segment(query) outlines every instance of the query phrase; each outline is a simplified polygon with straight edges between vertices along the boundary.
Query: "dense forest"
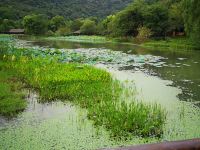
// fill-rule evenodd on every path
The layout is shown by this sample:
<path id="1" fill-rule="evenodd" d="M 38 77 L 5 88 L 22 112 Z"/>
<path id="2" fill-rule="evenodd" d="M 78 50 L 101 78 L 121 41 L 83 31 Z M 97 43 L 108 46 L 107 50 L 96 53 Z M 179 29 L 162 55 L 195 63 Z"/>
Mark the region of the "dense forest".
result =
<path id="1" fill-rule="evenodd" d="M 2 19 L 10 19 L 15 20 L 20 19 L 26 15 L 33 13 L 40 13 L 45 14 L 50 17 L 52 17 L 56 15 L 60 15 L 65 17 L 66 19 L 83 18 L 94 16 L 102 18 L 110 14 L 120 10 L 122 9 L 133 0 L 1 0 L 0 3 L 0 12 Z"/>
<path id="2" fill-rule="evenodd" d="M 25 28 L 26 33 L 31 34 L 61 35 L 68 35 L 78 31 L 78 33 L 88 35 L 103 35 L 115 37 L 137 37 L 140 39 L 144 39 L 152 37 L 163 37 L 181 35 L 187 35 L 198 47 L 200 44 L 200 5 L 200 1 L 196 0 L 191 1 L 189 0 L 136 0 L 132 1 L 118 0 L 101 1 L 91 0 L 82 1 L 78 0 L 74 1 L 63 0 L 57 1 L 44 1 L 42 2 L 29 0 L 25 2 L 21 1 L 20 2 L 14 1 L 4 0 L 0 9 L 1 13 L 0 26 L 0 32 L 7 31 L 12 28 Z M 13 6 L 20 7 L 19 9 L 12 9 L 15 7 Z M 123 9 L 115 13 L 112 13 L 120 9 Z M 131 3 L 125 8 L 129 1 Z"/>

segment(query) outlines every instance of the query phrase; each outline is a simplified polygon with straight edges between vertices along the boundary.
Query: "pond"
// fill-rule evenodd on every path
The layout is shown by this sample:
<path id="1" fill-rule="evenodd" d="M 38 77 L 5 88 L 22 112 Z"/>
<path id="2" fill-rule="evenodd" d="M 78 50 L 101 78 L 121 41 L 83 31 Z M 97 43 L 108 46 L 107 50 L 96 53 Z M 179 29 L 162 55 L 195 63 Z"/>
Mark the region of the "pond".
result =
<path id="1" fill-rule="evenodd" d="M 130 139 L 122 139 L 118 140 L 109 138 L 109 132 L 103 128 L 97 128 L 93 126 L 92 121 L 87 119 L 87 110 L 84 110 L 70 104 L 65 104 L 61 102 L 48 103 L 42 104 L 37 102 L 37 94 L 32 91 L 28 91 L 27 98 L 29 104 L 28 108 L 16 118 L 10 119 L 0 118 L 0 147 L 5 147 L 5 149 L 90 149 L 94 149 L 106 147 L 113 147 L 125 145 L 131 145 L 143 143 L 151 143 L 156 141 L 192 139 L 200 137 L 200 52 L 196 51 L 186 51 L 182 50 L 178 51 L 162 50 L 151 50 L 132 45 L 115 43 L 105 43 L 99 44 L 71 42 L 65 41 L 48 41 L 40 38 L 34 39 L 25 37 L 18 40 L 18 46 L 36 47 L 43 47 L 44 49 L 53 48 L 60 49 L 68 54 L 73 53 L 79 54 L 85 57 L 85 63 L 94 65 L 107 70 L 116 78 L 122 82 L 126 82 L 129 87 L 135 90 L 136 99 L 144 101 L 148 103 L 157 103 L 167 110 L 167 120 L 165 126 L 163 137 L 160 139 L 145 139 L 134 137 Z M 130 100 L 127 96 L 126 101 Z"/>

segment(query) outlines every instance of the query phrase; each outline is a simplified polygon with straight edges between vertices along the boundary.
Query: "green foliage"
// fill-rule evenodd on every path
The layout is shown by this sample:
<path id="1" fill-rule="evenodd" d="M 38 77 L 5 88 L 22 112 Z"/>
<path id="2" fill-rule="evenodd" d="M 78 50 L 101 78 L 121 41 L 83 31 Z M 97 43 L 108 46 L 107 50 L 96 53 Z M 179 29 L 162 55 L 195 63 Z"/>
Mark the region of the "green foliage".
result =
<path id="1" fill-rule="evenodd" d="M 12 20 L 4 19 L 0 22 L 0 32 L 4 32 L 8 31 L 15 26 L 15 24 Z"/>
<path id="2" fill-rule="evenodd" d="M 74 22 L 73 20 L 70 26 L 70 27 L 72 31 L 76 31 L 80 30 L 80 29 L 84 22 L 82 19 L 75 19 Z"/>
<path id="3" fill-rule="evenodd" d="M 187 2 L 187 0 L 166 0 L 135 0 L 127 7 L 123 10 L 115 14 L 108 13 L 109 11 L 114 13 L 113 9 L 106 12 L 107 6 L 113 4 L 112 7 L 117 6 L 116 10 L 121 10 L 117 8 L 122 8 L 127 5 L 130 1 L 126 1 L 121 0 L 117 3 L 114 3 L 114 0 L 108 1 L 101 1 L 101 2 L 94 0 L 94 7 L 91 1 L 80 2 L 82 7 L 79 6 L 79 0 L 71 1 L 65 0 L 60 3 L 56 3 L 56 5 L 54 1 L 48 1 L 48 6 L 46 1 L 40 4 L 38 0 L 33 2 L 32 0 L 26 1 L 26 7 L 30 5 L 35 5 L 40 6 L 45 9 L 40 10 L 39 8 L 35 10 L 34 7 L 28 10 L 24 8 L 22 13 L 20 9 L 18 11 L 10 9 L 10 7 L 6 8 L 5 6 L 15 4 L 16 0 L 12 2 L 8 2 L 8 0 L 6 0 L 2 3 L 4 7 L 0 7 L 0 11 L 4 15 L 0 18 L 0 22 L 8 18 L 11 22 L 10 18 L 18 19 L 25 14 L 36 13 L 40 12 L 46 15 L 50 18 L 54 16 L 49 22 L 48 30 L 51 30 L 59 35 L 66 35 L 66 33 L 61 34 L 58 30 L 63 30 L 64 27 L 70 28 L 71 32 L 82 30 L 82 34 L 89 34 L 110 35 L 118 37 L 123 36 L 134 36 L 134 37 L 138 35 L 138 30 L 137 30 L 140 26 L 144 26 L 148 28 L 152 31 L 153 35 L 157 37 L 169 35 L 172 35 L 173 32 L 183 32 L 184 29 L 182 12 L 185 11 L 184 19 L 187 33 L 190 34 L 193 39 L 198 39 L 198 34 L 192 34 L 199 32 L 199 27 L 198 23 L 191 24 L 192 20 L 199 20 L 197 19 L 186 19 L 191 17 L 192 13 L 187 13 L 191 11 L 196 8 L 189 4 L 193 2 Z M 47 30 L 46 28 L 47 20 L 44 16 L 42 20 L 40 15 L 30 15 L 25 18 L 24 23 L 27 33 L 32 34 L 44 34 Z M 14 25 L 7 25 L 6 20 L 0 26 L 0 31 L 8 30 L 12 27 L 21 27 L 20 21 L 14 23 Z M 96 12 L 102 7 L 104 7 L 103 12 L 109 16 L 104 19 L 101 23 L 98 19 L 104 16 Z M 182 1 L 184 2 L 184 9 L 182 9 Z M 72 18 L 77 18 L 74 20 L 69 20 Z M 123 3 L 123 7 L 118 7 L 117 5 L 122 6 Z M 17 14 L 21 14 L 17 17 L 15 15 Z M 23 5 L 23 1 L 19 4 Z M 34 9 L 34 12 L 30 11 L 30 10 Z M 63 15 L 58 17 L 58 14 Z M 199 40 L 194 40 L 198 43 Z M 199 13 L 196 11 L 195 15 Z M 98 5 L 99 2 L 102 5 Z M 99 8 L 95 8 L 97 5 Z M 88 9 L 84 9 L 85 6 Z M 92 11 L 89 9 L 95 9 Z M 82 18 L 88 18 L 86 19 L 80 19 Z M 69 7 L 64 7 L 65 6 L 71 6 Z M 65 17 L 68 21 L 63 18 Z"/>
<path id="4" fill-rule="evenodd" d="M 45 35 L 50 36 L 51 36 L 55 35 L 53 31 L 49 30 L 48 30 Z"/>
<path id="5" fill-rule="evenodd" d="M 113 21 L 115 17 L 115 15 L 109 15 L 111 16 L 107 16 L 102 22 L 103 28 L 104 28 L 104 32 L 107 34 L 111 34 L 112 33 L 113 25 Z"/>
<path id="6" fill-rule="evenodd" d="M 143 17 L 142 12 L 144 11 L 140 9 L 145 5 L 142 3 L 133 3 L 135 4 L 131 5 L 124 10 L 118 13 L 117 13 L 112 22 L 112 34 L 115 36 L 136 36 L 137 34 L 137 28 L 142 24 L 143 20 Z"/>
<path id="7" fill-rule="evenodd" d="M 33 14 L 35 15 L 29 15 L 24 17 L 23 22 L 23 23 L 26 33 L 31 34 L 37 35 L 41 34 L 45 34 L 47 30 L 48 21 L 46 16 L 45 16 L 41 14 L 37 15 Z"/>
<path id="8" fill-rule="evenodd" d="M 142 44 L 142 46 L 155 49 L 156 48 L 162 49 L 167 50 L 165 49 L 176 50 L 199 50 L 198 46 L 195 45 L 194 42 L 191 41 L 187 38 L 167 38 L 167 40 L 151 40 L 146 42 Z"/>
<path id="9" fill-rule="evenodd" d="M 10 19 L 15 20 L 22 19 L 24 16 L 36 13 L 44 14 L 51 18 L 52 17 L 58 15 L 64 16 L 64 17 L 68 19 L 85 18 L 92 17 L 94 16 L 100 18 L 106 17 L 106 16 L 118 11 L 122 9 L 128 5 L 132 0 L 107 0 L 103 1 L 95 0 L 61 0 L 57 1 L 53 0 L 42 0 L 44 1 L 38 0 L 1 0 L 0 3 L 0 13 L 2 18 L 5 19 Z"/>
<path id="10" fill-rule="evenodd" d="M 22 77 L 33 87 L 40 90 L 39 91 L 42 102 L 58 99 L 65 101 L 72 101 L 78 104 L 82 107 L 88 109 L 88 115 L 90 119 L 94 120 L 96 125 L 105 126 L 112 131 L 112 136 L 117 136 L 126 135 L 130 133 L 135 135 L 147 137 L 150 136 L 160 136 L 162 133 L 162 125 L 164 121 L 164 114 L 161 110 L 161 108 L 153 105 L 146 105 L 142 103 L 138 102 L 131 103 L 130 105 L 123 103 L 119 103 L 118 97 L 119 99 L 121 89 L 117 82 L 113 82 L 111 76 L 106 72 L 102 70 L 99 70 L 89 66 L 84 66 L 76 64 L 60 64 L 55 61 L 51 61 L 39 58 L 33 58 L 30 60 L 26 57 L 22 57 L 15 63 L 9 66 L 18 72 L 20 77 Z"/>
<path id="11" fill-rule="evenodd" d="M 176 2 L 172 4 L 171 5 L 169 9 L 169 22 L 170 26 L 169 30 L 172 31 L 183 31 L 184 27 L 184 22 L 182 12 L 182 4 L 180 2 Z"/>
<path id="12" fill-rule="evenodd" d="M 95 21 L 94 21 L 87 19 L 86 19 L 80 29 L 80 30 L 82 34 L 91 35 L 96 33 L 96 25 Z"/>
<path id="13" fill-rule="evenodd" d="M 138 38 L 136 39 L 140 41 L 138 42 L 144 42 L 150 38 L 152 34 L 152 32 L 149 28 L 145 27 L 139 27 L 138 30 L 138 34 L 136 38 Z"/>
<path id="14" fill-rule="evenodd" d="M 63 16 L 56 16 L 52 18 L 49 22 L 49 28 L 54 32 L 58 30 L 60 28 L 64 26 L 65 26 L 65 20 Z"/>
<path id="15" fill-rule="evenodd" d="M 195 44 L 200 48 L 200 14 L 199 16 L 200 12 L 200 1 L 198 0 L 192 0 L 194 1 L 188 0 L 183 0 L 184 15 L 185 29 L 187 33 L 187 34 L 194 43 Z"/>
<path id="16" fill-rule="evenodd" d="M 99 22 L 96 27 L 96 34 L 101 35 L 105 35 L 106 33 L 106 29 L 105 29 L 103 24 L 101 23 L 103 22 Z"/>
<path id="17" fill-rule="evenodd" d="M 22 16 L 20 16 L 19 10 L 15 9 L 13 9 L 17 7 L 15 4 L 15 7 L 11 7 L 12 4 L 10 4 L 4 5 L 4 1 L 0 1 L 0 15 L 1 13 L 0 19 L 6 19 L 13 20 L 17 20 L 21 18 L 22 20 Z"/>
<path id="18" fill-rule="evenodd" d="M 92 35 L 88 36 L 86 35 L 83 35 L 79 36 L 71 36 L 55 37 L 48 37 L 44 39 L 50 40 L 54 40 L 69 41 L 74 42 L 89 43 L 104 43 L 111 42 L 115 42 L 114 40 L 106 38 L 107 37 L 101 36 L 93 36 L 95 35 L 91 36 Z"/>
<path id="19" fill-rule="evenodd" d="M 109 27 L 112 34 L 112 35 L 117 36 L 137 36 L 138 32 L 137 29 L 141 26 L 145 26 L 151 30 L 153 34 L 153 36 L 164 36 L 168 33 L 170 33 L 173 31 L 181 31 L 183 28 L 183 19 L 181 15 L 181 5 L 180 1 L 172 1 L 174 2 L 169 1 L 155 0 L 150 1 L 140 0 L 135 0 L 133 3 L 123 10 L 119 12 L 114 16 L 116 17 L 107 17 L 103 22 L 104 26 L 108 29 L 108 24 L 109 22 Z"/>
<path id="20" fill-rule="evenodd" d="M 23 111 L 26 107 L 27 102 L 23 99 L 24 96 L 22 92 L 20 91 L 22 84 L 19 82 L 14 78 L 15 74 L 15 72 L 10 71 L 1 69 L 3 64 L 2 63 L 0 59 L 0 68 L 1 66 L 0 75 L 0 115 L 8 116 L 9 117 L 17 115 L 20 111 Z"/>
<path id="21" fill-rule="evenodd" d="M 153 105 L 146 105 L 140 102 L 133 102 L 130 104 L 125 103 L 127 102 L 122 102 L 118 104 L 114 102 L 108 101 L 106 102 L 102 102 L 102 106 L 98 107 L 93 106 L 92 113 L 89 117 L 95 120 L 95 124 L 99 125 L 103 125 L 105 126 L 112 131 L 112 136 L 116 137 L 117 136 L 126 136 L 133 135 L 145 137 L 151 137 L 155 136 L 160 137 L 162 134 L 162 127 L 160 126 L 164 120 L 163 116 L 164 114 L 160 107 L 161 106 Z"/>
<path id="22" fill-rule="evenodd" d="M 169 21 L 168 14 L 168 9 L 161 3 L 154 3 L 156 4 L 148 5 L 143 15 L 144 16 L 144 20 L 143 24 L 150 29 L 151 29 L 155 37 L 156 36 L 165 36 L 168 30 L 169 26 L 168 19 Z"/>
<path id="23" fill-rule="evenodd" d="M 56 31 L 56 35 L 61 36 L 65 36 L 70 34 L 71 32 L 70 28 L 66 26 L 67 27 L 61 27 Z"/>

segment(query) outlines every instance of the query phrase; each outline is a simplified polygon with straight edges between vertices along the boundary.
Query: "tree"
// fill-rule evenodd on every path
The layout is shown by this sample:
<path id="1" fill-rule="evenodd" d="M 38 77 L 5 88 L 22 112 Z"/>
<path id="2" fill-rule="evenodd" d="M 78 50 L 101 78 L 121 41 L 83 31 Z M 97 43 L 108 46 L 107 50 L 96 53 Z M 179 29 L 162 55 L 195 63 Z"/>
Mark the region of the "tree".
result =
<path id="1" fill-rule="evenodd" d="M 99 22 L 96 27 L 96 33 L 99 35 L 105 35 L 106 34 L 106 30 L 103 25 L 102 22 Z"/>
<path id="2" fill-rule="evenodd" d="M 95 21 L 91 21 L 93 20 L 86 19 L 80 29 L 81 33 L 88 35 L 91 35 L 96 33 L 96 25 Z"/>
<path id="3" fill-rule="evenodd" d="M 187 34 L 194 43 L 199 47 L 200 47 L 200 14 L 199 16 L 200 12 L 200 1 L 198 0 L 183 0 L 184 19 L 185 29 L 185 30 Z"/>
<path id="4" fill-rule="evenodd" d="M 142 28 L 142 26 L 138 28 L 138 34 L 136 38 L 138 41 L 139 42 L 144 42 L 150 38 L 152 34 L 151 30 L 148 28 L 144 26 Z"/>
<path id="5" fill-rule="evenodd" d="M 44 14 L 46 15 L 50 18 L 58 14 L 63 16 L 67 19 L 87 18 L 93 16 L 100 18 L 106 17 L 108 15 L 123 9 L 123 8 L 129 4 L 132 0 L 79 0 L 0 0 L 0 17 L 1 15 L 3 19 L 10 19 L 14 20 L 23 19 L 21 18 L 25 16 L 34 13 Z"/>
<path id="6" fill-rule="evenodd" d="M 52 30 L 54 32 L 58 30 L 60 28 L 64 26 L 65 26 L 65 20 L 63 16 L 58 16 L 58 15 L 54 17 L 50 20 L 49 26 L 51 31 Z"/>
<path id="7" fill-rule="evenodd" d="M 47 32 L 48 21 L 47 17 L 41 14 L 37 15 L 33 14 L 34 15 L 29 15 L 24 17 L 23 22 L 23 23 L 26 33 L 30 34 L 34 34 L 36 35 L 41 34 L 45 34 L 46 30 Z"/>
<path id="8" fill-rule="evenodd" d="M 4 19 L 1 21 L 0 28 L 0 32 L 4 32 L 8 31 L 15 26 L 14 21 L 6 19 Z"/>
<path id="9" fill-rule="evenodd" d="M 167 7 L 166 7 L 161 3 L 154 3 L 156 4 L 148 5 L 146 10 L 145 10 L 143 14 L 144 14 L 144 23 L 143 25 L 150 29 L 153 33 L 154 36 L 165 36 L 168 30 L 169 26 L 169 20 L 168 11 Z"/>
<path id="10" fill-rule="evenodd" d="M 77 19 L 72 22 L 70 27 L 72 31 L 76 31 L 80 30 L 80 29 L 84 22 L 82 19 Z"/>
<path id="11" fill-rule="evenodd" d="M 116 14 L 116 16 L 113 20 L 112 25 L 113 29 L 112 30 L 112 34 L 115 36 L 136 36 L 137 34 L 137 29 L 143 22 L 142 10 L 140 5 L 142 5 L 142 3 L 141 2 L 138 6 L 135 2 L 134 4 L 136 4 Z"/>
<path id="12" fill-rule="evenodd" d="M 101 23 L 102 27 L 104 31 L 102 31 L 106 34 L 111 34 L 112 33 L 113 25 L 113 20 L 115 19 L 115 15 L 110 15 L 106 17 Z"/>
<path id="13" fill-rule="evenodd" d="M 177 31 L 177 30 L 179 31 L 184 28 L 184 24 L 183 19 L 181 8 L 181 3 L 177 3 L 179 2 L 172 4 L 170 7 L 169 12 L 170 26 L 170 30 Z"/>
<path id="14" fill-rule="evenodd" d="M 65 27 L 61 27 L 56 31 L 56 35 L 61 36 L 65 36 L 70 34 L 71 32 L 70 28 L 66 26 Z"/>

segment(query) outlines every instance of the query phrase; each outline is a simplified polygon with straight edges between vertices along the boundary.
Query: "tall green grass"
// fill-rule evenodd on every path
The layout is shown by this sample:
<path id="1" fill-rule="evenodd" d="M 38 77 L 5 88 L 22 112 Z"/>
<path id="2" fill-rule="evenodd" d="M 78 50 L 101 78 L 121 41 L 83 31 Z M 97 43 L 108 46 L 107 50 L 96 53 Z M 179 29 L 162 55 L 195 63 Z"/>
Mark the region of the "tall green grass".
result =
<path id="1" fill-rule="evenodd" d="M 114 80 L 108 72 L 86 65 L 74 63 L 60 63 L 56 57 L 52 56 L 51 57 L 43 55 L 43 57 L 32 55 L 32 51 L 27 51 L 27 49 L 20 49 L 4 45 L 2 49 L 1 57 L 4 69 L 16 72 L 16 77 L 39 92 L 41 102 L 45 102 L 59 100 L 64 101 L 70 101 L 88 110 L 88 117 L 93 120 L 95 125 L 100 126 L 105 126 L 110 131 L 112 137 L 128 136 L 130 135 L 146 137 L 152 137 L 150 136 L 160 137 L 163 131 L 163 127 L 165 120 L 165 113 L 159 105 L 153 104 L 145 104 L 134 100 L 130 103 L 126 103 L 125 100 L 121 100 L 123 92 L 123 86 L 118 81 Z"/>
<path id="2" fill-rule="evenodd" d="M 14 78 L 15 72 L 2 69 L 2 62 L 0 65 L 0 115 L 11 117 L 16 116 L 19 112 L 23 111 L 26 107 L 27 103 L 24 99 L 24 95 L 21 91 L 22 86 L 23 86 L 21 82 L 20 82 L 16 80 L 18 79 Z"/>

